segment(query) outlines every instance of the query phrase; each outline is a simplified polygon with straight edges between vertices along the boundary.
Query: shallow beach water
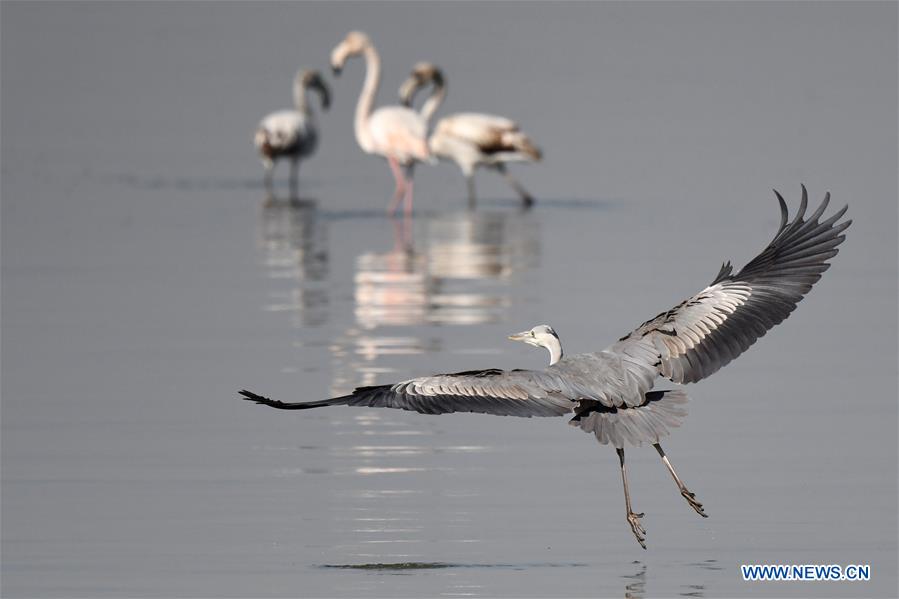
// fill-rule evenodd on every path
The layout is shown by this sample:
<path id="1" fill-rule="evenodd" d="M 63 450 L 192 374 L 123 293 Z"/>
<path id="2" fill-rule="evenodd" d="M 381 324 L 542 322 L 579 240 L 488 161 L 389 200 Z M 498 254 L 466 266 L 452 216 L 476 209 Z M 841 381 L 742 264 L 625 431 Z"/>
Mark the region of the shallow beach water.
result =
<path id="1" fill-rule="evenodd" d="M 546 596 L 577 597 L 895 596 L 897 592 L 897 5 L 700 3 L 494 4 L 2 3 L 2 593 L 4 597 L 419 597 Z M 557 329 L 568 352 L 599 350 L 710 282 L 725 259 L 741 266 L 769 241 L 780 221 L 772 186 L 796 209 L 802 182 L 816 203 L 828 189 L 855 221 L 832 267 L 789 319 L 715 376 L 690 387 L 689 417 L 664 447 L 711 517 L 701 520 L 683 501 L 651 447 L 627 451 L 635 509 L 646 512 L 648 551 L 636 545 L 625 519 L 616 453 L 559 419 L 519 419 L 468 414 L 427 416 L 399 411 L 343 408 L 284 413 L 238 400 L 242 388 L 287 401 L 314 400 L 422 374 L 482 368 L 541 368 L 545 352 L 507 341 L 506 335 L 545 322 Z M 514 117 L 544 147 L 544 163 L 510 168 L 539 200 L 524 211 L 497 175 L 478 173 L 479 207 L 466 209 L 464 181 L 453 165 L 417 168 L 415 216 L 410 228 L 383 215 L 393 186 L 387 166 L 357 149 L 350 120 L 365 69 L 357 59 L 335 81 L 318 154 L 302 166 L 299 205 L 266 204 L 251 132 L 261 115 L 290 103 L 290 78 L 300 65 L 325 69 L 330 48 L 354 27 L 370 33 L 385 63 L 379 103 L 390 103 L 412 63 L 427 58 L 445 67 L 451 92 L 440 114 L 477 109 Z M 863 583 L 744 583 L 741 563 L 871 564 L 872 579 Z M 285 194 L 286 165 L 280 165 L 278 192 Z"/>

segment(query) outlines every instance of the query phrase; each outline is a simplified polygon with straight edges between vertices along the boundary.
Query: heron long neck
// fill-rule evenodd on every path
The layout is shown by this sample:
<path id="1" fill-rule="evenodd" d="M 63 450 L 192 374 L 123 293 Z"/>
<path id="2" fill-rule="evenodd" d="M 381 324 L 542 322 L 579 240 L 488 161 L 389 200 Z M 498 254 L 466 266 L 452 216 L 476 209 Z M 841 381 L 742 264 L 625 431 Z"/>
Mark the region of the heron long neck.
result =
<path id="1" fill-rule="evenodd" d="M 310 112 L 307 100 L 306 87 L 301 80 L 294 81 L 293 94 L 294 103 L 296 111 L 304 115 L 309 115 Z"/>
<path id="2" fill-rule="evenodd" d="M 563 351 L 559 339 L 555 337 L 550 337 L 544 345 L 550 352 L 550 365 L 552 365 L 559 361 L 563 356 Z"/>
<path id="3" fill-rule="evenodd" d="M 446 96 L 447 92 L 447 87 L 444 80 L 440 80 L 439 82 L 435 82 L 432 92 L 428 99 L 423 103 L 420 113 L 426 122 L 430 122 L 433 116 L 442 103 Z"/>
<path id="4" fill-rule="evenodd" d="M 354 127 L 357 143 L 367 152 L 371 150 L 371 136 L 368 130 L 368 125 L 379 83 L 380 75 L 380 58 L 374 47 L 370 44 L 365 47 L 364 54 L 366 65 L 366 75 L 363 87 L 358 100 L 355 114 Z"/>

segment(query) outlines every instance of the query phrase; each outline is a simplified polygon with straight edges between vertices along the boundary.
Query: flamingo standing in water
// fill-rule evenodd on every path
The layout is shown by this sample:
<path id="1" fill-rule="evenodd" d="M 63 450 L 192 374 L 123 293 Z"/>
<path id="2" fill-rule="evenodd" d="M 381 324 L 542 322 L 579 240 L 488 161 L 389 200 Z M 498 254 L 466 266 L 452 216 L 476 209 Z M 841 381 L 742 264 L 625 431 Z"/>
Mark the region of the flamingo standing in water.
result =
<path id="1" fill-rule="evenodd" d="M 438 121 L 429 140 L 429 148 L 435 156 L 455 161 L 466 177 L 470 206 L 474 206 L 476 201 L 474 181 L 474 171 L 479 166 L 492 168 L 500 173 L 520 196 L 525 207 L 531 206 L 535 200 L 506 169 L 506 162 L 532 162 L 541 160 L 541 151 L 526 134 L 521 131 L 517 123 L 507 118 L 489 114 L 468 112 L 452 114 Z M 427 122 L 431 119 L 447 94 L 446 81 L 441 70 L 433 64 L 422 62 L 415 66 L 410 76 L 400 88 L 400 98 L 404 105 L 411 106 L 416 92 L 430 83 L 433 89 L 431 95 L 422 106 L 420 114 Z"/>
<path id="2" fill-rule="evenodd" d="M 312 155 L 316 151 L 318 140 L 318 132 L 315 116 L 307 102 L 307 89 L 314 89 L 319 93 L 323 110 L 327 110 L 330 103 L 330 91 L 317 70 L 299 70 L 295 76 L 293 90 L 295 109 L 278 111 L 269 114 L 259 123 L 254 138 L 254 143 L 259 153 L 265 169 L 265 184 L 269 197 L 274 197 L 272 182 L 273 170 L 276 162 L 283 157 L 291 161 L 290 181 L 291 194 L 296 195 L 299 160 Z"/>
<path id="3" fill-rule="evenodd" d="M 350 57 L 362 55 L 366 63 L 366 77 L 356 108 L 354 126 L 356 139 L 363 152 L 384 156 L 390 165 L 396 184 L 395 193 L 388 209 L 388 214 L 394 214 L 402 197 L 404 201 L 406 216 L 411 215 L 413 196 L 413 169 L 416 161 L 430 161 L 431 157 L 426 138 L 427 121 L 412 109 L 402 106 L 388 106 L 372 111 L 380 79 L 380 58 L 369 37 L 362 32 L 354 31 L 348 34 L 344 40 L 333 49 L 330 63 L 336 76 Z"/>

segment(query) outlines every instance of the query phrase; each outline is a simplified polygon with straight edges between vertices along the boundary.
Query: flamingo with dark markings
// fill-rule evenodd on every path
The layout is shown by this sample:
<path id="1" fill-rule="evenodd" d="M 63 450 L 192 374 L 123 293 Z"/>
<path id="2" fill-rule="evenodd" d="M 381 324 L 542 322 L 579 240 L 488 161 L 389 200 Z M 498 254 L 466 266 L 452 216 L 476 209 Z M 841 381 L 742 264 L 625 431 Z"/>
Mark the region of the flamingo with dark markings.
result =
<path id="1" fill-rule="evenodd" d="M 299 162 L 313 154 L 318 146 L 318 127 L 314 112 L 308 104 L 307 90 L 315 90 L 320 96 L 323 110 L 327 110 L 330 104 L 330 91 L 319 72 L 314 70 L 299 70 L 295 76 L 293 90 L 295 109 L 274 112 L 267 115 L 259 124 L 254 136 L 254 143 L 259 153 L 265 169 L 264 183 L 270 198 L 274 196 L 273 185 L 273 170 L 277 161 L 283 157 L 291 162 L 290 179 L 290 187 L 292 198 L 297 196 Z"/>

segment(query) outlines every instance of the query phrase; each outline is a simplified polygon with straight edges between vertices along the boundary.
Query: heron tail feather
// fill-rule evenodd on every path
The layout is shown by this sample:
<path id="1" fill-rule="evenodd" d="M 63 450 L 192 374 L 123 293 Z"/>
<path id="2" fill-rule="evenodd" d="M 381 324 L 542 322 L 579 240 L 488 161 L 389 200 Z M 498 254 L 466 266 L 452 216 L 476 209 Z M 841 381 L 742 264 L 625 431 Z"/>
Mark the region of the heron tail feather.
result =
<path id="1" fill-rule="evenodd" d="M 586 432 L 593 433 L 601 444 L 611 444 L 618 448 L 623 448 L 625 443 L 636 446 L 646 443 L 657 443 L 670 433 L 669 429 L 679 427 L 687 414 L 685 404 L 690 400 L 684 391 L 678 390 L 663 390 L 646 393 L 644 403 L 638 406 L 628 407 L 609 407 L 594 400 L 581 400 L 575 408 L 575 416 L 568 422 L 573 426 L 577 426 Z"/>
<path id="2" fill-rule="evenodd" d="M 240 390 L 240 394 L 243 400 L 252 401 L 258 404 L 265 405 L 278 409 L 289 410 L 299 410 L 322 407 L 337 405 L 347 405 L 352 396 L 346 396 L 324 400 L 307 402 L 287 403 L 265 397 L 246 390 Z"/>

